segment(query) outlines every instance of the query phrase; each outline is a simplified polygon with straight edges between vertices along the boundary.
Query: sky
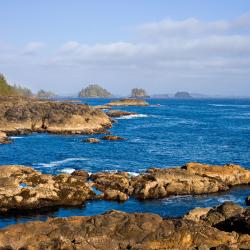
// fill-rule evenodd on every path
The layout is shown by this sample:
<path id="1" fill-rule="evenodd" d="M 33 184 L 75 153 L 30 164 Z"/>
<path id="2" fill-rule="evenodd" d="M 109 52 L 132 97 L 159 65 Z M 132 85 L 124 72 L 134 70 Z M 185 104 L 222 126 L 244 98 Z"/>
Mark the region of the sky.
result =
<path id="1" fill-rule="evenodd" d="M 41 1 L 27 0 L 0 1 L 0 72 L 4 74 L 9 82 L 13 84 L 19 84 L 30 88 L 35 92 L 42 88 L 63 95 L 74 94 L 91 83 L 97 83 L 117 95 L 128 95 L 133 87 L 140 87 L 146 89 L 149 94 L 175 93 L 177 91 L 186 91 L 211 95 L 225 95 L 250 96 L 250 0 L 244 0 L 136 0 L 119 1 L 115 0 L 45 0 Z"/>

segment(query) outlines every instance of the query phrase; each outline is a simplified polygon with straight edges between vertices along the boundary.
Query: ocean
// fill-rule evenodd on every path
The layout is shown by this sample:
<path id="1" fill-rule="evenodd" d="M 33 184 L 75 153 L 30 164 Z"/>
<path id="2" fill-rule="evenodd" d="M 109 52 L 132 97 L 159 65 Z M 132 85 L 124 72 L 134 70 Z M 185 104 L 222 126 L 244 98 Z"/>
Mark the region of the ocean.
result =
<path id="1" fill-rule="evenodd" d="M 239 164 L 250 169 L 250 99 L 192 99 L 188 100 L 166 99 L 147 99 L 151 106 L 145 107 L 120 107 L 116 109 L 136 112 L 138 115 L 117 118 L 111 130 L 112 134 L 127 138 L 123 141 L 102 141 L 98 144 L 89 144 L 80 141 L 90 136 L 80 135 L 69 136 L 46 134 L 33 134 L 25 136 L 18 136 L 12 137 L 14 143 L 7 145 L 0 145 L 0 165 L 6 165 L 14 164 L 30 166 L 44 173 L 54 174 L 63 173 L 70 173 L 81 168 L 91 173 L 102 171 L 126 171 L 135 175 L 151 167 L 157 167 L 161 168 L 179 166 L 189 162 L 197 162 L 222 165 L 230 163 Z M 58 208 L 53 211 L 33 211 L 32 213 L 20 215 L 0 216 L 0 228 L 11 224 L 20 223 L 32 220 L 45 220 L 49 217 L 63 217 L 79 215 L 95 215 L 113 209 L 129 212 L 144 212 L 157 213 L 164 217 L 177 217 L 181 216 L 193 208 L 214 206 L 229 200 L 245 206 L 244 200 L 250 193 L 250 186 L 235 187 L 229 191 L 206 195 L 186 196 L 178 196 L 157 200 L 139 201 L 131 198 L 125 203 L 102 201 L 87 201 L 83 207 Z M 78 99 L 83 103 L 94 105 L 106 104 L 110 99 Z M 97 139 L 103 135 L 94 135 Z"/>

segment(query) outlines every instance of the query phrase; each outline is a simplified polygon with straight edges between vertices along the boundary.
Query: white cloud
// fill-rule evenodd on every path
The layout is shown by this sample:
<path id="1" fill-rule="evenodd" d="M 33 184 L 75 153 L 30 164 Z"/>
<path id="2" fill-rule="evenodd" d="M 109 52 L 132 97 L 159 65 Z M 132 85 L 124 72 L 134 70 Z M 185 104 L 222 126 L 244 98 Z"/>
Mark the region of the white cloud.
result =
<path id="1" fill-rule="evenodd" d="M 40 49 L 44 47 L 44 43 L 40 42 L 30 42 L 26 44 L 23 49 L 23 54 L 26 55 L 32 55 L 39 51 Z"/>

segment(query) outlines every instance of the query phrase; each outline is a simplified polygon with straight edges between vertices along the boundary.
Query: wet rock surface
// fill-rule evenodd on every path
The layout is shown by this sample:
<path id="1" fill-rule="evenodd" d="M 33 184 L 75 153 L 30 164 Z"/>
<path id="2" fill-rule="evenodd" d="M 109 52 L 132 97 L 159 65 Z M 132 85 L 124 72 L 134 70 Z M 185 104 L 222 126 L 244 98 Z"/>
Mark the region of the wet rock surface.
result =
<path id="1" fill-rule="evenodd" d="M 196 222 L 182 218 L 178 219 L 164 219 L 155 214 L 139 213 L 134 213 L 130 214 L 117 211 L 110 211 L 102 215 L 86 217 L 76 217 L 49 219 L 47 222 L 32 222 L 11 226 L 6 229 L 0 231 L 0 246 L 3 249 L 87 249 L 91 250 L 122 249 L 152 249 L 150 250 L 167 249 L 249 249 L 250 245 L 250 235 L 233 232 L 227 232 L 218 229 L 204 222 Z"/>
<path id="2" fill-rule="evenodd" d="M 85 200 L 95 198 L 95 194 L 90 187 L 88 183 L 86 183 L 86 177 L 78 174 L 77 176 L 65 174 L 55 175 L 43 174 L 30 168 L 21 166 L 1 166 L 0 179 L 0 212 L 3 213 L 9 212 L 13 210 L 19 211 L 37 209 L 45 207 L 66 206 L 82 205 Z"/>
<path id="3" fill-rule="evenodd" d="M 99 139 L 95 138 L 89 138 L 82 140 L 82 142 L 93 143 L 98 143 L 101 141 Z"/>
<path id="4" fill-rule="evenodd" d="M 125 140 L 125 138 L 119 136 L 111 135 L 107 135 L 101 138 L 103 140 L 114 141 L 118 141 Z"/>
<path id="5" fill-rule="evenodd" d="M 62 102 L 56 102 L 45 100 L 41 100 L 33 98 L 5 97 L 0 97 L 0 131 L 4 132 L 8 135 L 12 135 L 26 133 L 24 134 L 35 132 L 46 132 L 60 134 L 82 134 L 105 133 L 106 129 L 111 127 L 112 123 L 109 117 L 105 113 L 98 109 L 96 109 L 87 105 Z"/>
<path id="6" fill-rule="evenodd" d="M 11 143 L 11 139 L 8 138 L 6 134 L 6 133 L 0 131 L 0 144 L 7 144 Z"/>
<path id="7" fill-rule="evenodd" d="M 149 106 L 149 103 L 144 100 L 140 99 L 120 99 L 122 100 L 112 101 L 106 105 L 110 106 Z"/>
<path id="8" fill-rule="evenodd" d="M 106 113 L 108 116 L 113 118 L 118 117 L 133 115 L 135 115 L 138 113 L 125 111 L 117 110 L 111 110 Z"/>

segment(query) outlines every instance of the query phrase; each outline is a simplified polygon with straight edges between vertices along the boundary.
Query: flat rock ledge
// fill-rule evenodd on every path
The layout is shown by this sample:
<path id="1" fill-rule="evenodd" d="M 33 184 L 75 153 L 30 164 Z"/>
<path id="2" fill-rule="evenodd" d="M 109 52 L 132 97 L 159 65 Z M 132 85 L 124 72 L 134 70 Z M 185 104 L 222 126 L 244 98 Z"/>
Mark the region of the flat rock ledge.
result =
<path id="1" fill-rule="evenodd" d="M 34 132 L 45 132 L 59 134 L 83 134 L 106 133 L 108 128 L 112 128 L 112 121 L 104 112 L 88 105 L 70 103 L 53 101 L 43 100 L 32 98 L 8 97 L 0 97 L 0 131 L 4 132 L 8 135 L 28 134 Z"/>
<path id="2" fill-rule="evenodd" d="M 112 101 L 105 105 L 110 106 L 149 106 L 149 103 L 144 100 L 140 99 L 122 99 L 120 100 Z"/>
<path id="3" fill-rule="evenodd" d="M 142 173 L 137 176 L 130 176 L 127 172 L 109 173 L 105 172 L 92 174 L 91 177 L 97 188 L 102 191 L 109 189 L 118 190 L 130 196 L 133 196 L 139 199 L 147 199 L 164 198 L 173 195 L 185 195 L 214 193 L 227 190 L 234 185 L 250 184 L 250 170 L 244 168 L 238 165 L 213 166 L 199 163 L 188 163 L 182 167 L 170 168 L 164 168 L 160 169 L 156 168 L 149 169 L 146 173 Z"/>
<path id="4" fill-rule="evenodd" d="M 249 226 L 249 214 L 250 208 L 246 209 L 241 208 L 240 212 L 229 214 L 223 217 L 226 229 L 222 225 L 220 229 L 205 220 L 195 221 L 189 218 L 169 219 L 165 219 L 156 214 L 138 213 L 131 213 L 131 214 L 113 210 L 100 215 L 95 216 L 60 218 L 49 219 L 47 222 L 30 222 L 23 224 L 14 225 L 0 231 L 0 249 L 28 249 L 26 250 L 41 249 L 57 250 L 61 249 L 106 250 L 106 249 L 119 250 L 131 249 L 138 250 L 150 250 L 183 249 L 191 250 L 200 249 L 250 249 L 250 237 L 249 233 L 239 231 L 240 227 L 237 223 L 244 222 L 245 227 Z M 214 208 L 213 213 L 220 212 L 221 208 Z"/>

